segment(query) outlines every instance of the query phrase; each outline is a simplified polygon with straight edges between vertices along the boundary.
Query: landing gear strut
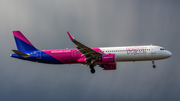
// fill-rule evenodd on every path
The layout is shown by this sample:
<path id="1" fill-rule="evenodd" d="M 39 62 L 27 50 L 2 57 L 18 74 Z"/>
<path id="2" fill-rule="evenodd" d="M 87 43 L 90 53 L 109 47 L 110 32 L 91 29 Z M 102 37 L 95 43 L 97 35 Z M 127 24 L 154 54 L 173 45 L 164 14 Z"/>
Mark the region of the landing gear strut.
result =
<path id="1" fill-rule="evenodd" d="M 95 72 L 94 65 L 92 64 L 89 66 L 91 70 L 90 70 L 93 75 Z"/>
<path id="2" fill-rule="evenodd" d="M 153 61 L 152 60 L 153 68 L 156 68 L 155 62 Z"/>

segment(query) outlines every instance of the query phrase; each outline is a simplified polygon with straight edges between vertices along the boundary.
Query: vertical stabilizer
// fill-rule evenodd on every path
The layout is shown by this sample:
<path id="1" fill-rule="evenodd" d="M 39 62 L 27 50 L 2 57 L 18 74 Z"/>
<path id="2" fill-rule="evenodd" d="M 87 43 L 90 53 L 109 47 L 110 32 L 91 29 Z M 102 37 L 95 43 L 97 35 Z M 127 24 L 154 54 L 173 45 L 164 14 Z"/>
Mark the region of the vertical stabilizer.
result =
<path id="1" fill-rule="evenodd" d="M 27 41 L 29 40 L 19 31 L 13 31 L 13 34 L 15 39 L 16 45 L 18 50 L 22 52 L 34 51 L 37 50 L 30 42 L 31 41 Z"/>

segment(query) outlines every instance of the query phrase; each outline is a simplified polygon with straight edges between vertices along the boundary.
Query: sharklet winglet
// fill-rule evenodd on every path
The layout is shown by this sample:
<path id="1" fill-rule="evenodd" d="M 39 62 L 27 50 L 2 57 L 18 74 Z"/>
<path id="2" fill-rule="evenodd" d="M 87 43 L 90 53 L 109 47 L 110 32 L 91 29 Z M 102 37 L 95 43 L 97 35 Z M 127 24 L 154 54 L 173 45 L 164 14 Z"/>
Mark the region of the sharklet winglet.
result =
<path id="1" fill-rule="evenodd" d="M 74 40 L 74 37 L 67 31 L 68 34 L 71 40 Z"/>

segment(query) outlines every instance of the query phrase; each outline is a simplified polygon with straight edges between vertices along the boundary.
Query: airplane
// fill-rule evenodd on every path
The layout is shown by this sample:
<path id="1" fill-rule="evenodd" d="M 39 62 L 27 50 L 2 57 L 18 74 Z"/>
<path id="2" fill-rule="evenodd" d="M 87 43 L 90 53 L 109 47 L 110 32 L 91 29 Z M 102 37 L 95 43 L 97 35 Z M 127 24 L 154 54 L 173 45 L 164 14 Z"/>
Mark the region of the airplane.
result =
<path id="1" fill-rule="evenodd" d="M 121 62 L 134 61 L 132 62 L 139 61 L 152 61 L 152 67 L 156 69 L 155 60 L 159 60 L 168 58 L 172 56 L 171 52 L 166 50 L 163 47 L 154 45 L 136 46 L 132 46 L 112 47 L 105 47 L 91 48 L 83 44 L 78 41 L 68 32 L 67 33 L 71 41 L 77 46 L 76 49 L 60 49 L 44 50 L 40 50 L 34 47 L 26 37 L 19 31 L 13 31 L 13 34 L 15 39 L 16 45 L 18 50 L 11 50 L 15 53 L 9 55 L 11 56 L 11 57 L 40 63 L 55 64 L 81 64 L 85 66 L 89 66 L 90 70 L 90 71 L 93 75 L 95 72 L 94 66 L 98 65 L 105 70 L 116 70 L 116 62 Z"/>

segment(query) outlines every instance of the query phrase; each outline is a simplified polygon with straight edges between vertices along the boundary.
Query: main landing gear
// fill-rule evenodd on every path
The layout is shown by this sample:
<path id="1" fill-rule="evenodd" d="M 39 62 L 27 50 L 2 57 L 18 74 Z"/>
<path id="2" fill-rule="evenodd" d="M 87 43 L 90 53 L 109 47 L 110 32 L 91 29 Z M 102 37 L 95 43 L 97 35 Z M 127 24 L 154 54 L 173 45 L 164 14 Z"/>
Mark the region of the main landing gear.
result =
<path id="1" fill-rule="evenodd" d="M 94 65 L 92 64 L 89 66 L 91 70 L 90 70 L 93 75 L 95 72 Z"/>
<path id="2" fill-rule="evenodd" d="M 152 60 L 153 68 L 156 68 L 155 62 L 153 61 Z"/>

